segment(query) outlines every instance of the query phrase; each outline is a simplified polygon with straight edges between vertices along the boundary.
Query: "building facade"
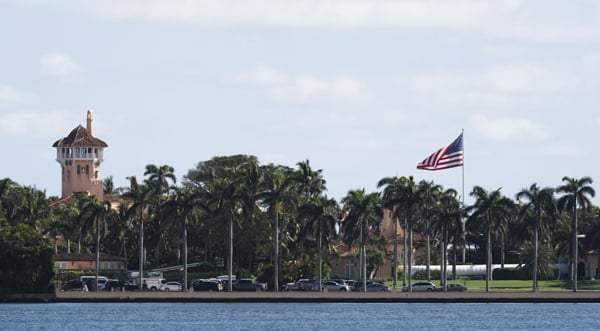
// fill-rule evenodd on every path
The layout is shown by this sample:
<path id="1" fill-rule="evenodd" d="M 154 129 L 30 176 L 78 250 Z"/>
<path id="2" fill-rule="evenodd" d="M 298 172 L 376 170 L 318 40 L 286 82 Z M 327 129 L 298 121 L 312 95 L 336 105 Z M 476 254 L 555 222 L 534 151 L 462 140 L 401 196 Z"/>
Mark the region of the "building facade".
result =
<path id="1" fill-rule="evenodd" d="M 103 161 L 103 149 L 109 146 L 103 141 L 93 136 L 93 114 L 91 110 L 87 110 L 86 128 L 80 125 L 73 129 L 68 136 L 58 140 L 53 145 L 57 152 L 56 160 L 61 166 L 62 188 L 62 198 L 65 198 L 74 193 L 81 192 L 85 192 L 102 200 L 103 196 L 103 187 L 102 180 L 99 176 L 99 169 L 100 165 Z"/>

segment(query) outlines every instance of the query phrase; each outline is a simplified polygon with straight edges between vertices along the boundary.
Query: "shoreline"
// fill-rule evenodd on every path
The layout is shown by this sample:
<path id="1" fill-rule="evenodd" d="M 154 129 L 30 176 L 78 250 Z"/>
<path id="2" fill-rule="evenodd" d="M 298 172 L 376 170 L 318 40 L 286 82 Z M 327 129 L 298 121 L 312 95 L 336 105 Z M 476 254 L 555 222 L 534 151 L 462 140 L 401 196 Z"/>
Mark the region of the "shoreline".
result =
<path id="1" fill-rule="evenodd" d="M 0 297 L 0 303 L 74 303 L 78 302 L 101 303 L 130 302 L 186 302 L 209 303 L 265 303 L 269 302 L 278 303 L 600 303 L 600 291 L 588 291 L 516 292 L 498 292 L 415 292 L 411 293 L 401 292 L 297 292 L 155 292 L 59 292 L 55 294 L 16 294 Z"/>

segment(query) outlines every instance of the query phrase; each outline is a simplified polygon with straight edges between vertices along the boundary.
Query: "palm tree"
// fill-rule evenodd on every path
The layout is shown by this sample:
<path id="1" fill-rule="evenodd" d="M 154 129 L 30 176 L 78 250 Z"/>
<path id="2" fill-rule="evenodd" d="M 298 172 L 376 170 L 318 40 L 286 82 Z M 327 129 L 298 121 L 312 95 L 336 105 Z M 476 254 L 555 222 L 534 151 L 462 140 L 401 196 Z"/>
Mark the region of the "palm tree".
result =
<path id="1" fill-rule="evenodd" d="M 127 243 L 128 239 L 132 230 L 132 219 L 129 215 L 129 204 L 125 201 L 121 201 L 116 211 L 113 215 L 113 220 L 115 224 L 111 228 L 111 232 L 115 232 L 114 233 L 115 240 L 119 242 L 125 259 L 125 270 L 129 270 L 128 267 L 128 248 Z"/>
<path id="2" fill-rule="evenodd" d="M 566 194 L 558 199 L 558 206 L 560 210 L 572 210 L 572 216 L 573 225 L 572 234 L 572 246 L 573 254 L 571 262 L 571 272 L 573 283 L 573 291 L 577 291 L 577 262 L 578 257 L 577 250 L 578 243 L 577 230 L 577 207 L 578 205 L 585 209 L 589 209 L 592 204 L 590 198 L 595 196 L 595 191 L 591 186 L 593 180 L 588 176 L 577 179 L 565 176 L 561 180 L 566 183 L 560 186 L 555 190 L 559 193 L 563 193 Z"/>
<path id="3" fill-rule="evenodd" d="M 446 291 L 447 267 L 447 248 L 451 236 L 453 249 L 456 254 L 456 249 L 462 237 L 462 212 L 460 208 L 460 203 L 457 198 L 457 193 L 454 189 L 449 189 L 441 192 L 433 214 L 433 221 L 431 225 L 431 231 L 439 233 L 441 257 L 440 262 L 441 267 L 440 280 L 441 285 Z M 453 262 L 454 275 L 456 268 L 456 256 Z"/>
<path id="4" fill-rule="evenodd" d="M 431 221 L 441 193 L 442 193 L 442 187 L 433 183 L 432 181 L 421 180 L 417 187 L 417 193 L 420 201 L 419 210 L 419 214 L 420 218 L 418 224 L 422 231 L 419 232 L 426 234 L 426 277 L 428 281 L 431 280 L 430 266 L 431 262 L 431 253 L 430 244 L 431 240 L 430 236 L 431 232 Z"/>
<path id="5" fill-rule="evenodd" d="M 322 240 L 324 236 L 327 246 L 330 240 L 327 240 L 335 235 L 335 226 L 338 219 L 338 207 L 336 201 L 323 196 L 312 197 L 306 204 L 299 207 L 298 212 L 298 219 L 306 218 L 308 221 L 302 230 L 302 237 L 306 237 L 306 233 L 316 234 L 317 239 L 318 257 L 318 284 L 322 284 Z"/>
<path id="6" fill-rule="evenodd" d="M 556 263 L 556 256 L 554 248 L 547 245 L 542 245 L 536 248 L 534 244 L 529 241 L 525 241 L 518 249 L 516 252 L 520 263 L 519 270 L 531 274 L 536 273 L 543 279 L 550 279 L 554 274 L 554 270 L 552 266 Z M 535 272 L 533 267 L 537 264 Z"/>
<path id="7" fill-rule="evenodd" d="M 186 183 L 201 191 L 204 197 L 201 207 L 207 218 L 215 218 L 228 221 L 229 227 L 216 227 L 216 229 L 225 228 L 223 239 L 227 240 L 227 270 L 231 280 L 233 267 L 233 235 L 234 217 L 242 217 L 244 221 L 252 220 L 256 207 L 256 196 L 261 178 L 261 174 L 256 157 L 244 155 L 235 155 L 223 157 L 215 157 L 210 160 L 198 163 L 196 169 L 190 170 L 184 178 Z M 211 241 L 210 232 L 210 224 L 208 224 L 207 243 Z M 228 281 L 228 290 L 231 291 L 232 281 Z"/>
<path id="8" fill-rule="evenodd" d="M 153 201 L 156 212 L 156 222 L 154 228 L 155 239 L 156 241 L 155 254 L 156 264 L 160 264 L 160 249 L 164 232 L 163 229 L 164 225 L 161 219 L 163 216 L 161 213 L 161 206 L 166 198 L 168 198 L 168 193 L 171 186 L 168 182 L 176 183 L 176 178 L 173 167 L 169 165 L 163 165 L 159 167 L 150 163 L 146 168 L 144 174 L 147 178 L 147 183 L 153 190 Z"/>
<path id="9" fill-rule="evenodd" d="M 466 209 L 472 213 L 467 222 L 474 221 L 470 223 L 478 222 L 486 227 L 487 240 L 486 241 L 486 292 L 489 292 L 490 287 L 489 281 L 491 280 L 492 260 L 491 239 L 492 233 L 492 229 L 497 228 L 501 231 L 504 223 L 509 219 L 512 214 L 513 205 L 513 201 L 501 194 L 500 188 L 494 191 L 488 193 L 486 190 L 479 186 L 475 186 L 470 194 L 476 199 L 475 204 Z"/>
<path id="10" fill-rule="evenodd" d="M 96 261 L 95 272 L 96 277 L 95 279 L 94 290 L 97 291 L 98 289 L 98 283 L 100 260 L 100 227 L 101 221 L 104 221 L 105 216 L 110 210 L 110 203 L 101 201 L 96 197 L 94 196 L 88 199 L 85 203 L 83 207 L 84 209 L 83 213 L 95 226 L 95 235 L 96 239 L 95 248 Z"/>
<path id="11" fill-rule="evenodd" d="M 165 204 L 165 207 L 170 213 L 175 215 L 177 219 L 181 221 L 183 248 L 183 263 L 184 269 L 183 290 L 187 292 L 188 288 L 188 241 L 187 230 L 189 221 L 193 216 L 198 206 L 199 198 L 199 192 L 194 192 L 190 186 L 184 186 L 186 187 L 176 189 L 175 194 L 170 197 Z"/>
<path id="12" fill-rule="evenodd" d="M 114 192 L 115 194 L 114 185 L 113 176 L 107 176 L 102 180 L 103 190 L 104 197 L 112 195 Z"/>
<path id="13" fill-rule="evenodd" d="M 257 200 L 261 200 L 263 204 L 268 206 L 269 210 L 273 215 L 274 221 L 274 291 L 278 291 L 279 287 L 279 265 L 280 261 L 279 246 L 280 231 L 279 226 L 279 218 L 285 208 L 297 204 L 297 195 L 295 189 L 297 182 L 291 170 L 282 167 L 272 168 L 272 171 L 267 171 L 265 181 L 265 190 L 257 195 Z"/>
<path id="14" fill-rule="evenodd" d="M 408 279 L 408 291 L 412 293 L 412 278 L 413 248 L 413 225 L 414 225 L 418 215 L 418 209 L 421 202 L 413 176 L 403 177 L 402 176 L 400 190 L 398 193 L 398 207 L 396 212 L 404 219 L 404 253 L 405 260 L 404 262 L 403 275 L 404 279 Z M 403 286 L 407 282 L 403 280 Z M 406 237 L 408 234 L 408 241 Z"/>
<path id="15" fill-rule="evenodd" d="M 358 240 L 360 245 L 360 252 L 362 288 L 363 292 L 366 292 L 366 283 L 367 279 L 366 266 L 366 258 L 365 245 L 371 231 L 378 233 L 382 215 L 381 199 L 378 193 L 365 194 L 364 188 L 361 190 L 350 190 L 346 196 L 342 200 L 345 210 L 347 214 L 343 222 L 343 234 L 345 243 L 350 247 Z"/>
<path id="16" fill-rule="evenodd" d="M 377 186 L 378 188 L 385 187 L 382 193 L 382 206 L 390 211 L 390 217 L 393 223 L 394 239 L 393 264 L 393 288 L 397 289 L 398 251 L 398 231 L 397 233 L 398 217 L 397 213 L 399 202 L 399 195 L 402 190 L 404 181 L 402 178 L 394 177 L 385 177 L 378 182 Z"/>
<path id="17" fill-rule="evenodd" d="M 144 215 L 152 198 L 152 189 L 145 183 L 139 185 L 135 176 L 127 177 L 130 182 L 130 187 L 124 192 L 123 197 L 132 201 L 132 202 L 129 208 L 129 214 L 132 219 L 136 215 L 138 215 L 139 223 L 139 281 L 138 286 L 141 291 L 143 288 L 143 271 L 145 259 L 144 248 Z"/>
<path id="18" fill-rule="evenodd" d="M 538 288 L 537 278 L 538 268 L 538 239 L 540 228 L 544 228 L 547 223 L 556 219 L 556 204 L 553 196 L 554 191 L 551 187 L 546 187 L 541 189 L 534 183 L 528 189 L 524 189 L 516 194 L 516 198 L 518 201 L 525 200 L 521 207 L 519 214 L 519 219 L 524 219 L 524 217 L 528 211 L 532 211 L 535 217 L 534 221 L 533 258 L 532 280 L 533 278 L 532 291 L 535 292 Z"/>
<path id="19" fill-rule="evenodd" d="M 316 170 L 316 171 L 311 168 L 309 160 L 305 160 L 307 161 L 297 162 L 298 169 L 296 179 L 300 186 L 299 190 L 304 193 L 306 197 L 311 197 L 320 195 L 323 192 L 327 190 L 326 186 L 326 182 L 323 178 L 322 173 L 322 169 Z"/>
<path id="20" fill-rule="evenodd" d="M 22 222 L 32 227 L 41 233 L 45 233 L 48 229 L 48 222 L 50 218 L 50 211 L 48 201 L 45 192 L 36 189 L 32 187 L 26 187 L 22 189 L 20 205 L 15 216 Z"/>
<path id="21" fill-rule="evenodd" d="M 5 178 L 0 180 L 0 217 L 3 213 L 3 205 L 5 200 L 6 200 L 9 195 L 11 191 L 16 185 L 16 183 L 9 178 Z"/>

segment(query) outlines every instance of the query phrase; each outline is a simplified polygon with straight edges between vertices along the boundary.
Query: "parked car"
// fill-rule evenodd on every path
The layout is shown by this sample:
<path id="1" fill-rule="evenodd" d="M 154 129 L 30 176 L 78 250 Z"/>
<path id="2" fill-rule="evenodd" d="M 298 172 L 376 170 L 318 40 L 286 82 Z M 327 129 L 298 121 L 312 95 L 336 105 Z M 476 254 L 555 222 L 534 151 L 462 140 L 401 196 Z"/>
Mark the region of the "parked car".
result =
<path id="1" fill-rule="evenodd" d="M 176 281 L 169 281 L 162 284 L 161 285 L 160 290 L 165 291 L 182 291 L 182 284 Z"/>
<path id="2" fill-rule="evenodd" d="M 435 285 L 431 282 L 416 282 L 411 285 L 412 289 L 412 292 L 431 292 L 435 291 Z M 408 292 L 409 288 L 408 289 L 408 285 L 406 285 L 402 287 L 402 291 L 404 292 Z"/>
<path id="3" fill-rule="evenodd" d="M 447 284 L 447 291 L 450 292 L 463 292 L 467 291 L 467 287 L 463 285 L 459 284 Z"/>
<path id="4" fill-rule="evenodd" d="M 355 281 L 353 281 L 351 287 L 349 288 L 353 291 L 359 291 L 357 292 L 363 291 L 363 282 L 359 280 Z M 384 282 L 379 280 L 367 280 L 366 284 L 367 288 L 370 284 L 376 283 L 379 284 L 384 285 Z"/>
<path id="5" fill-rule="evenodd" d="M 77 279 L 73 279 L 63 283 L 61 287 L 61 291 L 82 291 L 85 283 L 82 281 Z"/>
<path id="6" fill-rule="evenodd" d="M 80 280 L 85 283 L 89 290 L 95 290 L 96 284 L 96 276 L 92 276 L 88 275 L 86 276 L 82 276 L 81 275 Z M 108 280 L 108 278 L 104 276 L 98 276 L 98 290 L 104 290 L 106 283 Z"/>
<path id="7" fill-rule="evenodd" d="M 107 291 L 123 291 L 121 290 L 132 291 L 138 289 L 137 285 L 132 282 L 125 280 L 116 280 L 112 279 L 114 280 L 109 280 L 106 282 L 104 290 Z"/>
<path id="8" fill-rule="evenodd" d="M 300 290 L 298 284 L 295 282 L 290 282 L 280 286 L 280 291 L 296 291 Z"/>
<path id="9" fill-rule="evenodd" d="M 301 285 L 302 291 L 319 291 L 319 288 L 317 280 L 309 280 L 305 282 L 300 283 L 302 284 Z M 325 289 L 323 288 L 325 287 L 321 286 L 321 290 Z"/>
<path id="10" fill-rule="evenodd" d="M 387 285 L 377 282 L 373 282 L 367 285 L 367 292 L 389 292 L 391 291 L 389 287 Z"/>
<path id="11" fill-rule="evenodd" d="M 297 289 L 301 291 L 307 291 L 312 289 L 311 279 L 301 279 L 296 282 L 297 286 Z M 304 285 L 306 284 L 307 286 Z"/>
<path id="12" fill-rule="evenodd" d="M 220 281 L 216 281 L 201 279 L 197 279 L 192 282 L 192 288 L 196 291 L 223 291 L 223 286 Z"/>
<path id="13" fill-rule="evenodd" d="M 346 292 L 350 291 L 350 287 L 349 286 L 345 284 L 341 284 L 337 282 L 332 280 L 328 280 L 328 281 L 323 282 L 323 288 L 328 290 L 329 291 L 342 291 Z"/>
<path id="14" fill-rule="evenodd" d="M 240 291 L 265 291 L 266 289 L 266 284 L 264 283 L 259 283 L 252 279 L 247 278 L 245 279 L 240 279 L 235 283 L 233 285 L 233 290 Z"/>

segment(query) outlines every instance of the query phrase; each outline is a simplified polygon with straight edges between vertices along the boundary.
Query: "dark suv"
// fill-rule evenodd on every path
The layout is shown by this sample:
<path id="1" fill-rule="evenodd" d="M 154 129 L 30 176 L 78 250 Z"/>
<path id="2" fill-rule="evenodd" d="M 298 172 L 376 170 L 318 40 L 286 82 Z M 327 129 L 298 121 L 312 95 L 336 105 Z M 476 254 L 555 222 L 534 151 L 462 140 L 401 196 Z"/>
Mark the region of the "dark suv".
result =
<path id="1" fill-rule="evenodd" d="M 192 282 L 192 286 L 195 292 L 196 291 L 222 291 L 223 287 L 221 283 L 216 281 L 212 281 L 199 279 Z"/>
<path id="2" fill-rule="evenodd" d="M 252 279 L 239 279 L 236 284 L 235 282 L 233 285 L 233 290 L 240 291 L 265 291 L 266 289 L 266 284 L 257 282 Z"/>
<path id="3" fill-rule="evenodd" d="M 63 291 L 82 291 L 84 286 L 84 282 L 81 282 L 83 281 L 77 279 L 73 279 L 66 282 L 62 284 L 61 289 Z"/>
<path id="4" fill-rule="evenodd" d="M 108 280 L 106 284 L 104 290 L 107 291 L 120 291 L 124 290 L 131 291 L 135 290 L 138 288 L 135 284 L 128 282 L 130 281 L 118 280 Z"/>

